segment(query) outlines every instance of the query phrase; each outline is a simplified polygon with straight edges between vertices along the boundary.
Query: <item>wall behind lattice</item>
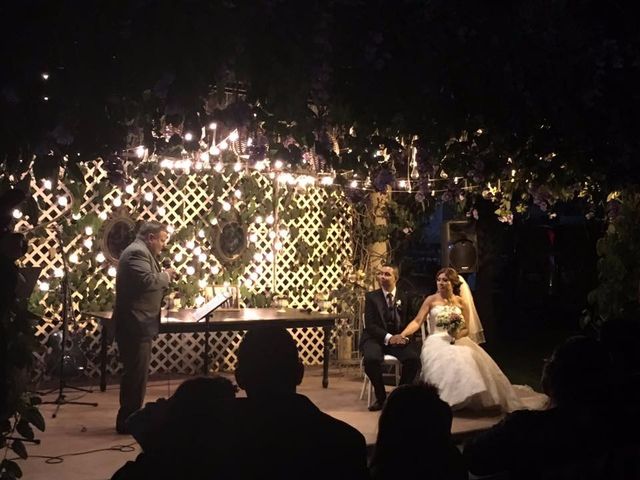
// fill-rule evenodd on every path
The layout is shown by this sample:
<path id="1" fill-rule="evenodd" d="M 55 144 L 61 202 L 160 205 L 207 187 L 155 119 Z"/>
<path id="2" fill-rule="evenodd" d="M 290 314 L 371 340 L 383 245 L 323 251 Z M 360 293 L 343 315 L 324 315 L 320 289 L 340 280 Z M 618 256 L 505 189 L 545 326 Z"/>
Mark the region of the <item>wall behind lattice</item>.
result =
<path id="1" fill-rule="evenodd" d="M 253 293 L 287 293 L 291 307 L 317 309 L 314 300 L 317 293 L 327 293 L 341 286 L 344 278 L 344 267 L 352 255 L 350 207 L 339 191 L 312 186 L 294 191 L 289 206 L 303 215 L 293 218 L 280 211 L 281 226 L 297 229 L 297 238 L 284 239 L 282 248 L 273 258 L 257 255 L 240 273 L 239 283 Z M 267 198 L 275 192 L 275 178 L 255 171 L 237 172 L 178 173 L 170 170 L 162 170 L 150 179 L 142 177 L 132 182 L 128 192 L 109 185 L 100 161 L 82 166 L 86 190 L 81 205 L 73 205 L 74 222 L 91 213 L 106 219 L 125 214 L 136 220 L 157 220 L 172 226 L 176 232 L 190 225 L 209 225 L 216 202 L 229 201 L 233 208 L 242 209 L 245 199 L 233 196 L 242 175 L 251 176 Z M 43 267 L 41 281 L 54 278 L 63 266 L 57 226 L 71 217 L 71 206 L 60 206 L 58 195 L 72 196 L 63 183 L 58 183 L 56 193 L 36 181 L 32 185 L 33 196 L 40 208 L 39 224 L 51 224 L 45 228 L 36 229 L 30 237 L 29 250 L 21 262 L 23 266 L 34 265 Z M 202 364 L 203 334 L 173 334 L 160 336 L 154 343 L 150 373 L 169 371 L 188 373 L 198 372 Z M 183 256 L 174 266 L 183 273 L 189 265 L 195 267 L 194 281 L 209 285 L 220 284 L 217 273 L 224 268 L 213 253 L 208 229 L 203 236 L 195 235 L 193 249 L 180 243 L 169 244 L 171 257 Z M 91 266 L 89 271 L 95 286 L 114 290 L 114 277 L 109 274 L 109 264 L 95 259 L 100 250 L 100 231 L 88 236 L 82 232 L 65 240 L 64 253 L 67 259 L 75 253 Z M 91 377 L 99 374 L 98 358 L 100 329 L 96 322 L 81 315 L 79 304 L 87 300 L 79 291 L 72 291 L 74 313 L 72 321 L 80 330 L 78 338 L 88 359 L 86 373 Z M 234 369 L 236 359 L 234 352 L 242 336 L 242 332 L 223 332 L 210 335 L 214 366 L 222 370 Z M 41 304 L 46 306 L 42 320 L 37 326 L 37 339 L 45 346 L 51 333 L 61 329 L 60 288 L 46 292 Z M 302 359 L 308 365 L 322 363 L 322 329 L 293 329 L 292 333 L 297 340 Z M 248 235 L 253 234 L 255 252 L 267 253 L 273 250 L 272 225 L 254 222 L 248 224 Z M 309 264 L 297 264 L 296 249 L 297 241 L 305 242 L 317 257 L 330 257 L 331 261 L 321 268 L 314 268 Z M 323 242 L 317 232 L 325 214 L 322 207 L 329 199 L 338 205 L 337 214 L 330 222 L 329 233 Z M 116 373 L 119 367 L 115 355 L 116 345 L 111 345 L 108 373 Z M 46 353 L 38 353 L 38 371 L 44 372 Z M 212 188 L 213 180 L 219 181 L 221 175 L 224 187 L 222 194 Z M 16 227 L 26 230 L 29 226 L 22 220 Z M 154 195 L 152 199 L 143 197 L 145 193 Z"/>

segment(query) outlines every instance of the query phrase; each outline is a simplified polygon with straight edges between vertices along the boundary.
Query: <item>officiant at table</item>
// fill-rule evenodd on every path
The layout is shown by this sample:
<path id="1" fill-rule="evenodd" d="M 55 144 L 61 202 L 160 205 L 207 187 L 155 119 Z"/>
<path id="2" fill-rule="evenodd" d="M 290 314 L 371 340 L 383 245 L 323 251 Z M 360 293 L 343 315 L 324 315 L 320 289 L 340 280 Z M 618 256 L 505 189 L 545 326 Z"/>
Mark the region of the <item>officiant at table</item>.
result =
<path id="1" fill-rule="evenodd" d="M 163 297 L 169 289 L 169 284 L 176 274 L 172 268 L 163 269 L 156 259 L 167 243 L 168 235 L 166 226 L 157 222 L 147 222 L 141 226 L 134 241 L 120 254 L 117 271 L 114 314 L 116 329 L 116 339 L 123 368 L 123 372 L 120 385 L 120 406 L 116 421 L 117 433 L 128 434 L 125 421 L 129 415 L 141 408 L 145 397 L 149 366 L 151 355 L 152 339 L 159 333 L 161 305 Z"/>

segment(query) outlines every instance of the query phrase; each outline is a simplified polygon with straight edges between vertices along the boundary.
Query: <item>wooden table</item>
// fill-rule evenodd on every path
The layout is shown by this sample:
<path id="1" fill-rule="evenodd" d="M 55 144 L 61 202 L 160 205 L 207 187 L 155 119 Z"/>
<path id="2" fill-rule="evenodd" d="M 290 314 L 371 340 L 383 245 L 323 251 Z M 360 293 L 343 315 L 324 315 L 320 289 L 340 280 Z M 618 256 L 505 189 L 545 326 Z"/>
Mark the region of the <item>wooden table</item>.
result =
<path id="1" fill-rule="evenodd" d="M 206 336 L 203 356 L 204 360 L 204 374 L 208 374 L 209 354 L 209 332 L 232 331 L 246 331 L 256 327 L 267 326 L 274 326 L 288 328 L 299 328 L 322 327 L 324 332 L 323 371 L 322 386 L 327 389 L 331 333 L 337 317 L 333 315 L 290 309 L 279 310 L 272 308 L 248 308 L 236 310 L 219 310 L 213 312 L 201 321 L 192 321 L 192 309 L 185 309 L 177 311 L 164 311 L 159 333 L 189 333 L 204 332 Z M 83 315 L 97 319 L 101 325 L 100 378 L 100 391 L 106 391 L 107 350 L 115 328 L 111 310 L 100 312 L 83 312 Z M 166 320 L 172 318 L 171 322 Z"/>

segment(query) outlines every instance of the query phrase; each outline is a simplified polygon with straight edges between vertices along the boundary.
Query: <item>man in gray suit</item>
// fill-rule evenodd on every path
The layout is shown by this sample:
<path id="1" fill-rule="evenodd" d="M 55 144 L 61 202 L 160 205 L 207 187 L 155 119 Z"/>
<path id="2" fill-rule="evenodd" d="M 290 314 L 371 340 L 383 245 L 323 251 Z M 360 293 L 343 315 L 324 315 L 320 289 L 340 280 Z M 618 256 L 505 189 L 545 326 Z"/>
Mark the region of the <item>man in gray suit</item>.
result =
<path id="1" fill-rule="evenodd" d="M 141 226 L 135 240 L 122 253 L 119 259 L 116 280 L 116 295 L 114 313 L 116 328 L 116 337 L 123 369 L 120 387 L 120 408 L 117 415 L 116 426 L 117 433 L 128 433 L 125 422 L 128 416 L 142 407 L 145 395 L 151 351 L 152 338 L 159 333 L 161 302 L 176 271 L 170 268 L 162 270 L 157 257 L 164 247 L 168 238 L 166 226 L 157 222 L 148 222 Z"/>

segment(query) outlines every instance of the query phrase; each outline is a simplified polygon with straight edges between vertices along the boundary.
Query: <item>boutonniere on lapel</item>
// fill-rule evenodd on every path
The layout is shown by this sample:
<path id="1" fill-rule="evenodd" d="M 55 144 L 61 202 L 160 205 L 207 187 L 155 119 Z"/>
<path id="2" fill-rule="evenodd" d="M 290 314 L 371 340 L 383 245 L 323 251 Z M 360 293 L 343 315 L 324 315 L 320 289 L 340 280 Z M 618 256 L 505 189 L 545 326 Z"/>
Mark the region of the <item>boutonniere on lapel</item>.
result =
<path id="1" fill-rule="evenodd" d="M 402 301 L 400 299 L 396 299 L 394 305 L 396 309 L 400 310 L 402 305 Z"/>

